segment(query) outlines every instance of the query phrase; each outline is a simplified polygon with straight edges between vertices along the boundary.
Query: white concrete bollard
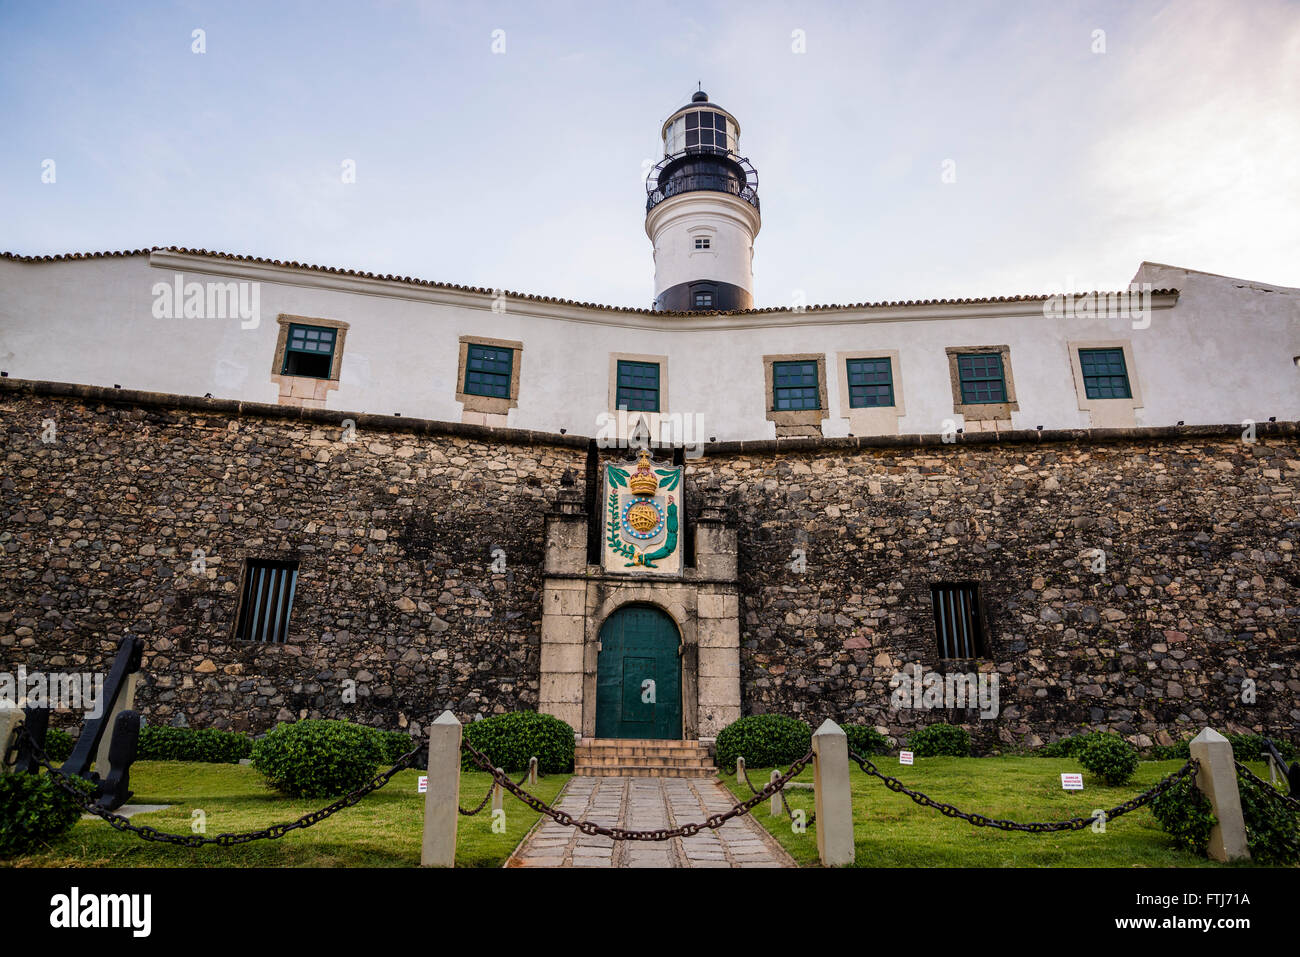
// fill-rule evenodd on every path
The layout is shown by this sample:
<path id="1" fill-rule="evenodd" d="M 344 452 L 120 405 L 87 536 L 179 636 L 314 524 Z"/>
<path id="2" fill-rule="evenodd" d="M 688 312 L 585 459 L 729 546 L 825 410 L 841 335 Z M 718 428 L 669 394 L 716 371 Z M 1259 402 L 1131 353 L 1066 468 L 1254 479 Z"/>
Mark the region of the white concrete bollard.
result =
<path id="1" fill-rule="evenodd" d="M 503 788 L 501 784 L 494 780 L 492 788 L 491 808 L 493 812 L 503 809 Z M 497 775 L 501 775 L 505 773 L 502 768 L 496 768 Z"/>
<path id="2" fill-rule="evenodd" d="M 738 784 L 743 781 L 746 764 L 743 756 L 737 756 L 736 763 L 736 779 Z"/>
<path id="3" fill-rule="evenodd" d="M 11 773 L 13 764 L 5 761 L 4 757 L 10 753 L 10 749 L 16 746 L 18 733 L 17 729 L 19 724 L 24 721 L 25 714 L 22 708 L 0 708 L 0 773 Z M 11 757 L 12 762 L 17 760 L 16 750 Z"/>
<path id="4" fill-rule="evenodd" d="M 770 812 L 771 816 L 778 816 L 782 813 L 781 796 L 781 791 L 774 793 L 770 800 Z M 780 769 L 773 769 L 770 776 L 769 784 L 776 781 L 781 775 Z"/>
<path id="5" fill-rule="evenodd" d="M 1190 756 L 1199 762 L 1195 784 L 1211 803 L 1217 822 L 1211 832 L 1207 852 L 1209 857 L 1217 861 L 1249 860 L 1250 856 L 1237 781 L 1237 772 L 1230 742 L 1222 735 L 1210 728 L 1206 728 L 1189 743 Z"/>
<path id="6" fill-rule="evenodd" d="M 852 816 L 852 798 L 849 771 L 847 736 L 833 720 L 827 719 L 812 737 L 812 747 L 814 754 L 814 777 L 817 842 L 820 859 L 823 866 L 842 866 L 851 864 L 856 860 Z"/>
<path id="7" fill-rule="evenodd" d="M 445 711 L 429 726 L 428 785 L 425 802 L 425 811 L 421 858 L 421 865 L 428 867 L 454 867 L 458 826 L 462 725 L 450 711 Z"/>
<path id="8" fill-rule="evenodd" d="M 529 765 L 528 782 L 530 787 L 538 785 L 538 760 L 536 756 L 530 757 Z"/>

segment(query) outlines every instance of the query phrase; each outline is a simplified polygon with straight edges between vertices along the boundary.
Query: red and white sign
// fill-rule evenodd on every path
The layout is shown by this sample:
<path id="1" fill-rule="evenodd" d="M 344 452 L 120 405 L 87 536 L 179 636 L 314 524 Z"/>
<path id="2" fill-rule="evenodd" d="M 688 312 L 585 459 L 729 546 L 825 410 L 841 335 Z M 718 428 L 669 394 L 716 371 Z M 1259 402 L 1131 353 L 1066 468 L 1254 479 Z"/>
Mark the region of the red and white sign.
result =
<path id="1" fill-rule="evenodd" d="M 418 787 L 417 789 L 418 793 L 427 793 L 428 787 L 428 775 L 421 775 L 418 779 Z"/>
<path id="2" fill-rule="evenodd" d="M 899 757 L 900 765 L 914 765 L 914 756 L 912 751 L 900 751 Z"/>
<path id="3" fill-rule="evenodd" d="M 1061 773 L 1061 782 L 1063 790 L 1083 790 L 1084 787 L 1081 773 Z"/>

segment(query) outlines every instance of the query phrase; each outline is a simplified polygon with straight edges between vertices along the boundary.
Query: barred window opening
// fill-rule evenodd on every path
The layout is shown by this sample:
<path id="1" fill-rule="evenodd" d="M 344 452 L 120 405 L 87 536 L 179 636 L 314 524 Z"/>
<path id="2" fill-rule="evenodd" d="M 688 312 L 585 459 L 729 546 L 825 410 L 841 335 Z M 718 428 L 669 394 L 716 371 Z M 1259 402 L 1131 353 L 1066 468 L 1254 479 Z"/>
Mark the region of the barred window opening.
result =
<path id="1" fill-rule="evenodd" d="M 286 643 L 298 574 L 298 561 L 247 559 L 236 632 L 236 640 L 273 644 Z"/>
<path id="2" fill-rule="evenodd" d="M 939 658 L 970 659 L 985 656 L 985 625 L 979 597 L 979 585 L 974 583 L 939 583 L 931 586 L 931 591 Z"/>

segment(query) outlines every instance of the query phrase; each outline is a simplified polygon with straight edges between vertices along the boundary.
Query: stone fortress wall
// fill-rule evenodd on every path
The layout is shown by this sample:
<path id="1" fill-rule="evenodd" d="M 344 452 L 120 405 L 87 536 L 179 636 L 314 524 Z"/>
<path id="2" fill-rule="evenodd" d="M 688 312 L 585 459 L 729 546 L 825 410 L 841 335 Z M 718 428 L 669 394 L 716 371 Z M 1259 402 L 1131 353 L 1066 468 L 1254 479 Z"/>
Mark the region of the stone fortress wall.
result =
<path id="1" fill-rule="evenodd" d="M 1205 725 L 1287 734 L 1300 722 L 1299 450 L 1295 423 L 1263 424 L 1249 445 L 1237 426 L 985 435 L 777 440 L 713 445 L 686 465 L 688 504 L 708 490 L 728 494 L 739 535 L 742 710 L 876 725 L 897 734 L 936 720 L 964 721 L 984 748 L 1032 743 L 1088 727 L 1116 729 L 1141 743 Z M 5 444 L 0 504 L 0 670 L 103 670 L 128 629 L 148 643 L 138 702 L 150 722 L 262 732 L 281 719 L 336 717 L 413 731 L 446 707 L 463 719 L 537 706 L 544 521 L 568 470 L 580 488 L 590 464 L 587 438 L 0 378 L 0 425 Z M 244 557 L 297 557 L 300 573 L 288 644 L 260 646 L 232 640 Z M 999 674 L 999 716 L 891 709 L 890 678 L 913 663 L 927 670 L 979 668 Z M 991 653 L 975 665 L 938 660 L 929 588 L 940 581 L 979 581 L 988 617 Z M 343 702 L 345 682 L 355 682 L 356 703 Z"/>

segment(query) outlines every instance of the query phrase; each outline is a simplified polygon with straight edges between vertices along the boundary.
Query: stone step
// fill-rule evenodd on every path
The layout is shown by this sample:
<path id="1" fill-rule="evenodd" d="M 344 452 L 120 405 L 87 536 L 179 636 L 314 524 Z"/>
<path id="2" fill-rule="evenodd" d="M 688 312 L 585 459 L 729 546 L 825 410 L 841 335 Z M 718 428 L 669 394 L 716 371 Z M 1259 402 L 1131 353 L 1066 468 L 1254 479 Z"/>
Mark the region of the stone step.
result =
<path id="1" fill-rule="evenodd" d="M 600 758 L 615 757 L 622 754 L 641 754 L 654 755 L 661 758 L 708 758 L 708 752 L 702 748 L 693 749 L 683 748 L 577 748 L 573 754 L 584 754 L 590 758 Z"/>
<path id="2" fill-rule="evenodd" d="M 594 756 L 579 755 L 575 757 L 575 762 L 582 765 L 604 766 L 622 764 L 660 764 L 668 766 L 713 766 L 713 762 L 706 756 L 678 757 L 655 755 L 610 754 L 612 755 Z"/>
<path id="3" fill-rule="evenodd" d="M 575 774 L 598 777 L 680 777 L 703 778 L 711 777 L 717 772 L 712 768 L 686 767 L 682 768 L 676 767 L 667 768 L 655 766 L 633 765 L 619 765 L 585 768 L 575 768 Z"/>
<path id="4" fill-rule="evenodd" d="M 642 777 L 658 776 L 667 777 L 711 777 L 716 773 L 707 749 L 697 741 L 650 739 L 607 739 L 587 738 L 577 744 L 575 754 L 575 774 L 597 776 Z"/>
<path id="5" fill-rule="evenodd" d="M 606 776 L 659 774 L 667 778 L 709 778 L 717 773 L 715 769 L 706 765 L 663 765 L 638 761 L 622 761 L 608 765 L 573 765 L 573 774 L 597 777 Z"/>
<path id="6" fill-rule="evenodd" d="M 698 750 L 704 747 L 699 741 L 691 740 L 658 739 L 584 738 L 575 745 L 579 749 L 601 749 L 631 747 L 653 747 L 692 750 Z"/>
<path id="7" fill-rule="evenodd" d="M 580 769 L 617 767 L 622 766 L 653 766 L 667 769 L 686 768 L 713 770 L 713 764 L 707 760 L 691 759 L 657 759 L 640 756 L 628 756 L 617 758 L 609 758 L 601 760 L 575 760 L 575 768 Z"/>
<path id="8" fill-rule="evenodd" d="M 626 747 L 620 748 L 577 749 L 574 754 L 593 758 L 642 756 L 649 757 L 678 758 L 702 758 L 707 760 L 709 756 L 705 749 L 690 750 L 686 749 L 650 747 Z"/>

